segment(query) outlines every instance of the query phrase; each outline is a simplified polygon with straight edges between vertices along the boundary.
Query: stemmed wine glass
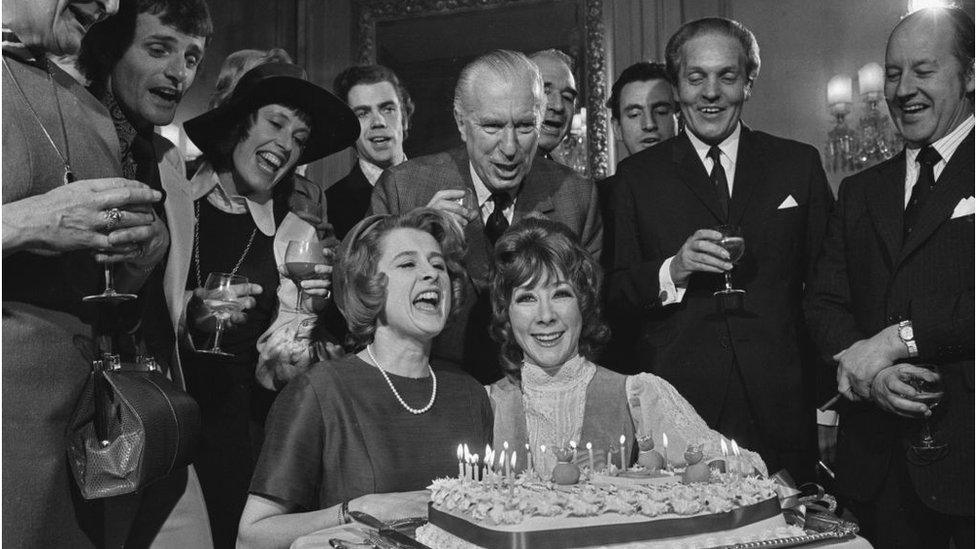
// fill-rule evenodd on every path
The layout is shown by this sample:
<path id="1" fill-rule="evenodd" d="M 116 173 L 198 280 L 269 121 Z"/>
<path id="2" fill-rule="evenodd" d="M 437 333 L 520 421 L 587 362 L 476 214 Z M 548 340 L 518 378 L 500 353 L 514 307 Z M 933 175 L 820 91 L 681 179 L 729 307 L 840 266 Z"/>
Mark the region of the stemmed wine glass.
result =
<path id="1" fill-rule="evenodd" d="M 290 240 L 285 251 L 284 266 L 289 278 L 293 280 L 298 290 L 297 296 L 296 309 L 300 309 L 304 295 L 304 291 L 301 285 L 301 281 L 316 278 L 315 266 L 326 263 L 322 245 L 315 237 L 308 240 Z"/>
<path id="2" fill-rule="evenodd" d="M 478 202 L 474 191 L 469 188 L 464 188 L 464 196 L 456 199 L 457 203 L 468 211 L 468 217 L 472 219 L 479 210 Z"/>
<path id="3" fill-rule="evenodd" d="M 100 302 L 113 303 L 137 299 L 137 295 L 126 293 L 119 293 L 114 286 L 114 275 L 113 264 L 109 263 L 105 263 L 103 267 L 105 286 L 103 292 L 99 294 L 89 295 L 82 298 L 82 302 Z"/>
<path id="4" fill-rule="evenodd" d="M 911 399 L 925 404 L 933 411 L 940 403 L 944 395 L 944 387 L 941 375 L 936 365 L 916 365 L 927 370 L 930 375 L 926 376 L 916 373 L 908 373 L 903 381 L 919 392 Z M 948 443 L 938 439 L 933 431 L 930 416 L 924 418 L 920 433 L 912 442 L 910 446 L 911 451 L 920 459 L 929 460 L 940 457 L 948 448 Z"/>
<path id="5" fill-rule="evenodd" d="M 721 225 L 713 228 L 722 234 L 722 239 L 717 243 L 726 250 L 730 256 L 729 261 L 734 265 L 741 259 L 744 253 L 745 243 L 739 227 L 734 225 Z M 745 290 L 733 288 L 731 280 L 731 269 L 724 273 L 725 281 L 725 287 L 713 293 L 717 296 L 735 294 L 745 294 Z"/>
<path id="6" fill-rule="evenodd" d="M 236 299 L 240 291 L 247 287 L 248 279 L 244 276 L 233 274 L 215 272 L 209 274 L 204 285 L 204 297 L 203 301 L 216 319 L 216 326 L 212 348 L 197 351 L 201 353 L 231 357 L 235 355 L 224 351 L 220 347 L 220 340 L 227 321 L 234 313 L 240 312 L 243 308 L 242 303 Z"/>

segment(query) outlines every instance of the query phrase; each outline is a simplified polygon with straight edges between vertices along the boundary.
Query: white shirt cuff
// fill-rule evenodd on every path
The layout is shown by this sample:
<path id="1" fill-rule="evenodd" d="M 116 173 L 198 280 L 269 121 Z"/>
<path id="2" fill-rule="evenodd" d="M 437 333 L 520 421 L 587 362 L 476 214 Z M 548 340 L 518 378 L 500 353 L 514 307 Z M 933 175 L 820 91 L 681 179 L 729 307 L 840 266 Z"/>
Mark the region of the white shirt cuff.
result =
<path id="1" fill-rule="evenodd" d="M 664 261 L 659 271 L 659 281 L 660 293 L 659 297 L 662 305 L 664 306 L 681 302 L 687 288 L 676 287 L 670 275 L 670 266 L 674 256 L 671 257 Z"/>
<path id="2" fill-rule="evenodd" d="M 823 426 L 828 426 L 835 427 L 839 425 L 839 415 L 836 411 L 832 410 L 821 411 L 817 410 L 817 424 Z"/>

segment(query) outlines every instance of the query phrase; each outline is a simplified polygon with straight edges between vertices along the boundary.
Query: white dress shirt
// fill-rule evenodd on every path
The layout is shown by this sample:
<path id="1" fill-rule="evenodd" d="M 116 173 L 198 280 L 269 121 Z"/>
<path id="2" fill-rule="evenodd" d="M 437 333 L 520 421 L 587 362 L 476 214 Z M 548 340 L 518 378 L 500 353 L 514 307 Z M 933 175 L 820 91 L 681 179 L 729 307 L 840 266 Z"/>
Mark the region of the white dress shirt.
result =
<path id="1" fill-rule="evenodd" d="M 721 152 L 720 161 L 725 171 L 728 185 L 729 196 L 732 196 L 735 174 L 738 148 L 741 135 L 741 121 L 732 133 L 718 145 Z M 670 273 L 670 265 L 675 257 L 671 256 L 664 261 L 659 271 L 660 298 L 663 306 L 681 302 L 687 287 L 679 287 L 675 285 Z M 685 131 L 707 173 L 711 174 L 714 163 L 712 159 L 708 157 L 708 152 L 711 146 L 703 142 L 690 131 Z"/>
<path id="2" fill-rule="evenodd" d="M 228 193 L 220 181 L 219 176 L 207 161 L 198 170 L 190 181 L 191 195 L 194 200 L 205 195 L 208 202 L 220 211 L 230 214 L 239 214 L 250 213 L 255 224 L 262 234 L 273 237 L 276 233 L 276 226 L 274 218 L 273 200 L 269 199 L 262 204 L 245 197 Z"/>
<path id="3" fill-rule="evenodd" d="M 491 198 L 492 191 L 485 185 L 475 170 L 472 164 L 469 163 L 469 167 L 470 173 L 475 190 L 483 223 L 486 223 L 488 218 L 494 210 L 495 205 Z M 513 197 L 508 207 L 502 212 L 510 224 L 513 218 L 515 204 L 517 199 L 517 195 Z"/>
<path id="4" fill-rule="evenodd" d="M 970 115 L 969 117 L 948 134 L 931 145 L 943 158 L 933 166 L 933 174 L 936 181 L 958 147 L 974 128 L 974 116 Z M 921 148 L 906 148 L 906 170 L 904 204 L 906 208 L 911 197 L 912 191 L 919 174 L 919 165 L 916 160 Z"/>

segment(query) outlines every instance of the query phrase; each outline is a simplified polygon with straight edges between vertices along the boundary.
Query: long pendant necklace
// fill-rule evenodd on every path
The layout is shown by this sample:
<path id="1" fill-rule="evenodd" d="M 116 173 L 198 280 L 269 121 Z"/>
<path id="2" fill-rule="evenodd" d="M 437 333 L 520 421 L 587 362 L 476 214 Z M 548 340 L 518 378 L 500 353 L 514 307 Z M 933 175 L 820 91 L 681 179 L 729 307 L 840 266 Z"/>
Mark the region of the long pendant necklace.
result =
<path id="1" fill-rule="evenodd" d="M 437 393 L 437 379 L 435 374 L 428 362 L 427 366 L 432 379 L 432 393 L 429 402 L 422 408 L 418 409 L 410 407 L 401 396 L 393 384 L 385 370 L 377 360 L 371 350 L 371 346 L 367 344 L 366 350 L 375 367 L 380 371 L 399 403 L 408 411 L 413 414 L 418 415 L 426 412 L 431 408 L 435 401 Z"/>
<path id="2" fill-rule="evenodd" d="M 50 67 L 50 61 L 45 60 L 45 70 L 54 96 L 59 118 L 64 146 L 63 154 L 37 113 L 7 62 L 6 58 L 2 59 L 3 64 L 23 99 L 28 109 L 61 161 L 64 169 L 62 179 L 62 185 L 77 181 L 70 163 L 70 147 L 60 101 Z"/>
<path id="3" fill-rule="evenodd" d="M 195 223 L 194 224 L 194 258 L 197 283 L 198 289 L 203 287 L 201 271 L 199 251 L 200 213 L 199 199 L 194 204 Z M 242 254 L 234 266 L 230 274 L 235 275 L 239 269 L 250 250 L 256 235 L 257 228 L 253 228 L 245 248 Z"/>

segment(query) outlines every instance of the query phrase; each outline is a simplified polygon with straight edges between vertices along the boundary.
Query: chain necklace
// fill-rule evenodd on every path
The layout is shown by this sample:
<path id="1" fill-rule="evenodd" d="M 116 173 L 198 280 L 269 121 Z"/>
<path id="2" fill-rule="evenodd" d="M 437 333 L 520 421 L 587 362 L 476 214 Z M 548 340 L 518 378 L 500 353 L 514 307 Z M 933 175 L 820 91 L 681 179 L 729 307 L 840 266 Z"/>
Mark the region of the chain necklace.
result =
<path id="1" fill-rule="evenodd" d="M 50 144 L 62 162 L 64 169 L 62 180 L 62 185 L 77 181 L 70 163 L 70 147 L 60 101 L 50 67 L 51 61 L 45 60 L 45 69 L 55 101 L 58 113 L 64 146 L 64 154 L 60 149 L 44 124 L 41 120 L 13 72 L 4 56 L 2 62 L 31 114 L 41 129 Z"/>
<path id="2" fill-rule="evenodd" d="M 195 223 L 194 224 L 194 259 L 196 270 L 197 287 L 202 288 L 203 286 L 201 271 L 199 252 L 199 240 L 200 212 L 199 199 L 194 204 Z M 243 252 L 230 273 L 232 275 L 236 275 L 244 260 L 250 250 L 256 235 L 257 228 L 254 228 L 251 233 L 246 246 Z M 201 200 L 206 198 L 204 196 Z"/>
<path id="3" fill-rule="evenodd" d="M 437 392 L 437 379 L 435 374 L 429 363 L 427 366 L 431 376 L 433 385 L 430 399 L 426 406 L 420 409 L 416 409 L 411 407 L 406 403 L 397 390 L 383 367 L 379 363 L 371 350 L 371 346 L 367 344 L 366 350 L 375 367 L 380 371 L 399 403 L 408 411 L 413 414 L 418 415 L 426 412 L 431 408 L 435 401 Z"/>

